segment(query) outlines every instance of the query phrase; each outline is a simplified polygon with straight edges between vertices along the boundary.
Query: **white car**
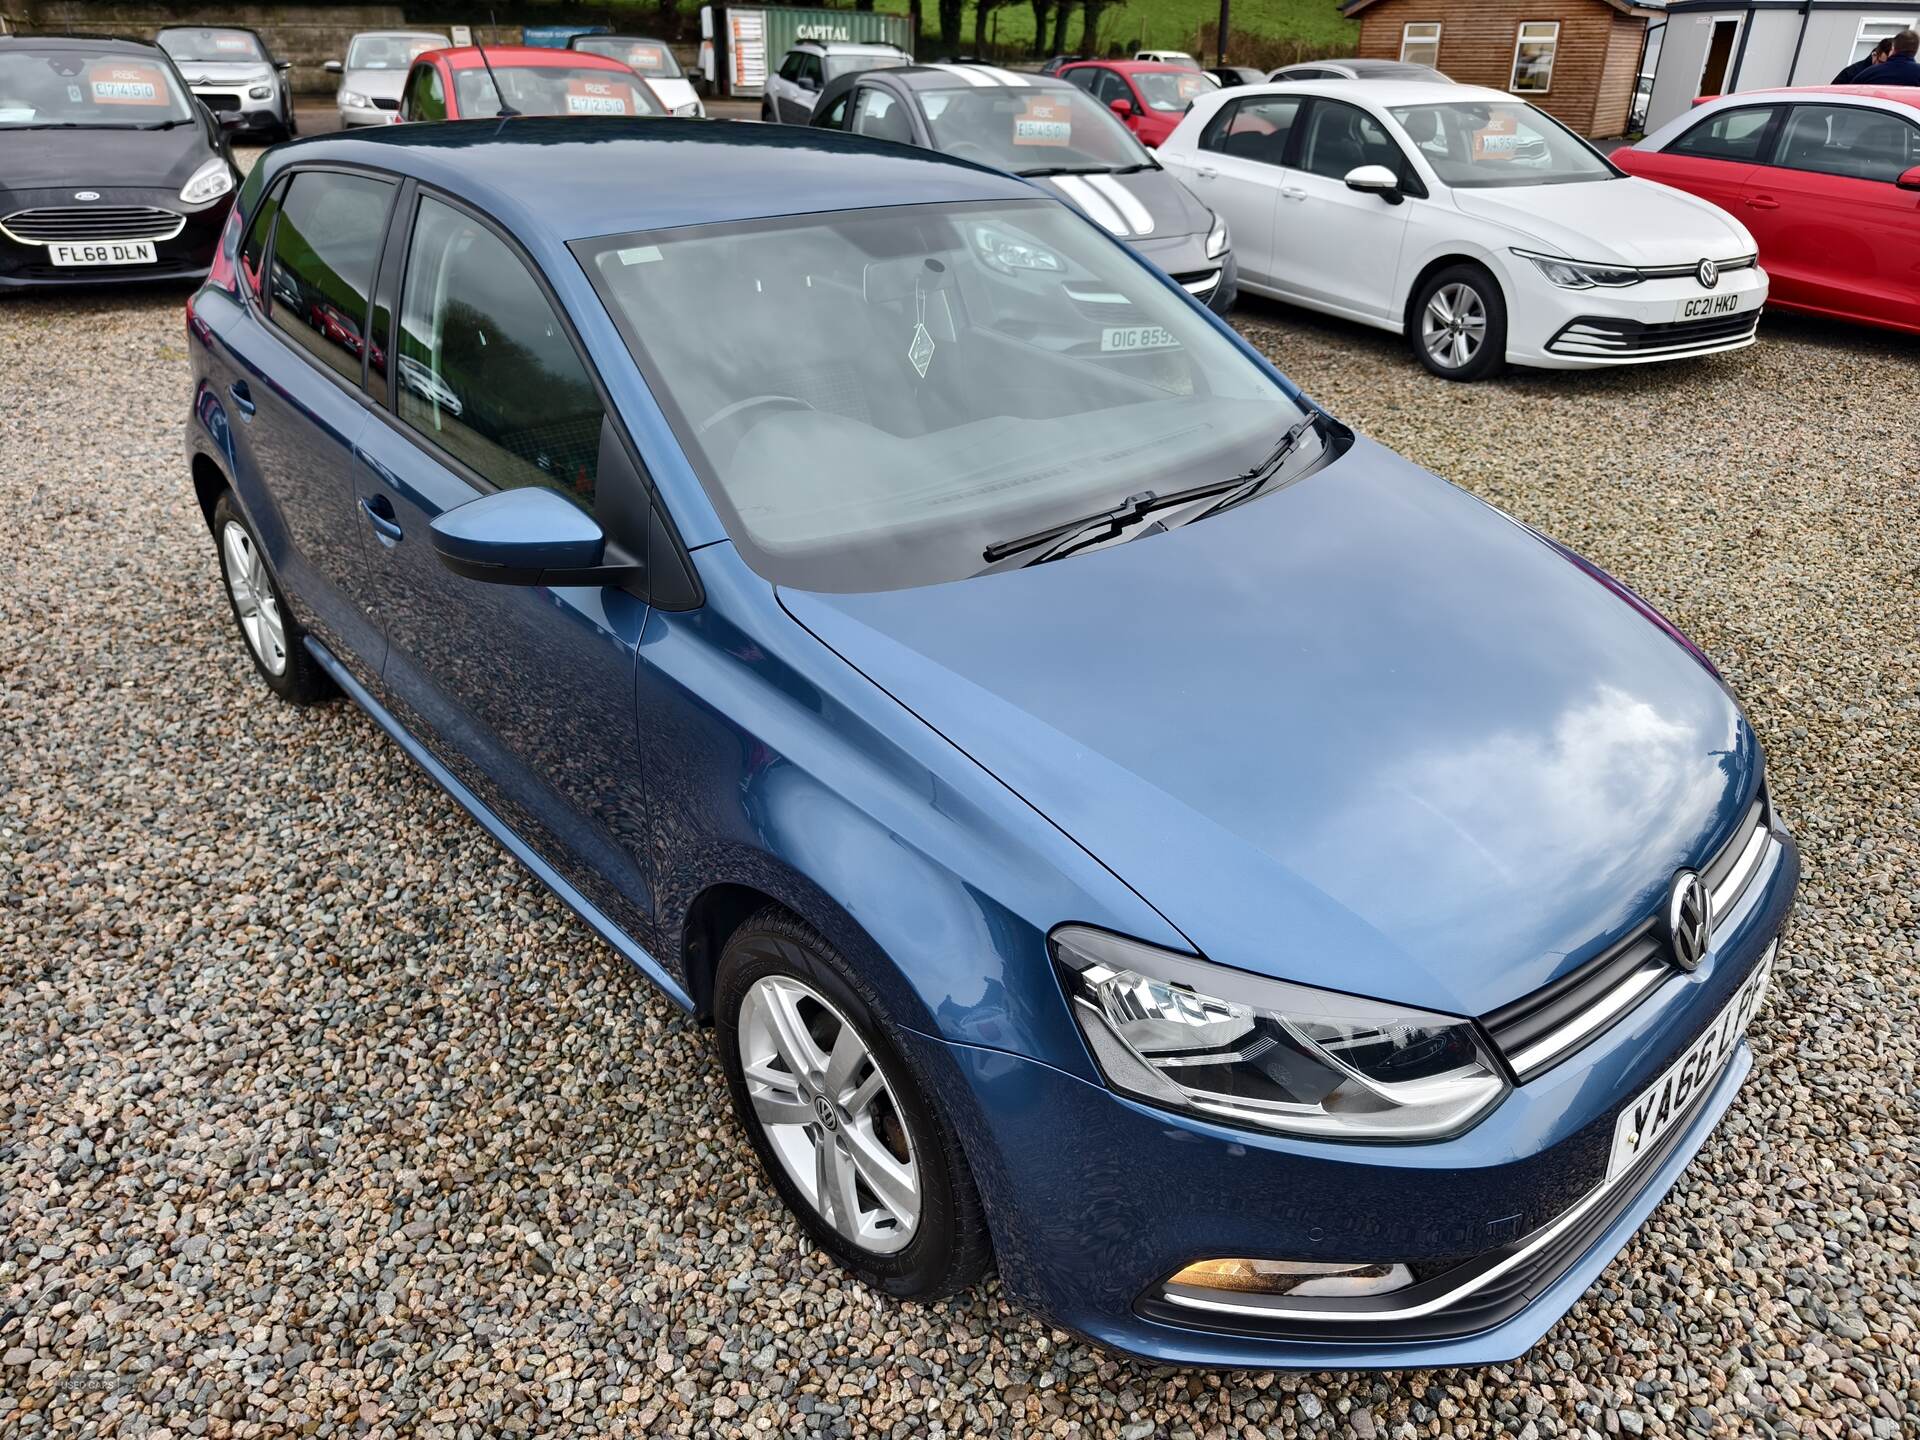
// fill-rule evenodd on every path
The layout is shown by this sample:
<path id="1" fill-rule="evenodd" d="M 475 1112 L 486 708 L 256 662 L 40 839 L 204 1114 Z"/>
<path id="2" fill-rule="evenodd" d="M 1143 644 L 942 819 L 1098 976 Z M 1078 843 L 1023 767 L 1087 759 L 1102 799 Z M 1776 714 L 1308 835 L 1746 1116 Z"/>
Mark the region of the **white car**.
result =
<path id="1" fill-rule="evenodd" d="M 323 70 L 341 78 L 336 100 L 341 128 L 391 124 L 398 109 L 403 85 L 412 63 L 419 55 L 451 45 L 446 35 L 424 31 L 381 31 L 355 33 L 348 45 L 345 61 L 327 60 Z"/>
<path id="2" fill-rule="evenodd" d="M 1153 62 L 1175 65 L 1198 71 L 1202 68 L 1197 60 L 1189 53 L 1169 50 L 1141 50 L 1132 57 L 1137 61 Z"/>
<path id="3" fill-rule="evenodd" d="M 1709 203 L 1621 172 L 1585 142 L 1537 108 L 1495 89 L 1438 83 L 1339 80 L 1239 88 L 1200 96 L 1156 155 L 1232 228 L 1242 289 L 1407 335 L 1415 355 L 1434 373 L 1455 380 L 1480 379 L 1507 362 L 1549 368 L 1581 368 L 1646 362 L 1736 349 L 1752 343 L 1769 287 L 1751 235 L 1738 221 Z"/>
<path id="4" fill-rule="evenodd" d="M 599 34 L 579 34 L 569 38 L 568 48 L 613 59 L 627 65 L 645 79 L 655 94 L 674 116 L 703 118 L 707 112 L 667 42 L 649 37 Z"/>

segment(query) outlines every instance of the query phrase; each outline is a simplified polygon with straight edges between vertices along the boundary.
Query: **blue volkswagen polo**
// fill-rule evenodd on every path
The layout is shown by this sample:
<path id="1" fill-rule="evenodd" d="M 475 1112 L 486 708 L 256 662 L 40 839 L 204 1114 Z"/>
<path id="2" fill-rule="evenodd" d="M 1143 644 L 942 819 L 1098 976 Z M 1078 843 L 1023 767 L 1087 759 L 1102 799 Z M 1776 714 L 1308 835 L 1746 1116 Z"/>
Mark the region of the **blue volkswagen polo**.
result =
<path id="1" fill-rule="evenodd" d="M 1161 1361 L 1335 1367 L 1492 1363 L 1524 1351 L 1578 1297 L 1668 1189 L 1736 1095 L 1799 863 L 1767 797 L 1757 739 L 1708 660 L 1636 596 L 1572 553 L 1341 426 L 1165 276 L 1031 184 L 936 154 L 817 130 L 524 118 L 494 126 L 412 127 L 277 147 L 251 173 L 209 282 L 192 300 L 190 466 L 239 631 L 264 684 L 294 703 L 344 691 L 507 848 L 676 1003 L 710 1021 L 735 1111 L 774 1186 L 816 1243 L 867 1284 L 902 1298 L 954 1291 L 996 1263 L 1007 1288 L 1063 1327 Z"/>

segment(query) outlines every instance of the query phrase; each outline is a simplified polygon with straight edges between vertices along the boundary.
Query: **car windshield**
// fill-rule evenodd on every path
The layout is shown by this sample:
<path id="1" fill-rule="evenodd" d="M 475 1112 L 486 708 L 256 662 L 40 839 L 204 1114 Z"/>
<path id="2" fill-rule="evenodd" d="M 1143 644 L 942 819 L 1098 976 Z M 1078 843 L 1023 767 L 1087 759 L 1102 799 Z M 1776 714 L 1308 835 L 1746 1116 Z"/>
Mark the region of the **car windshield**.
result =
<path id="1" fill-rule="evenodd" d="M 1588 145 L 1543 112 L 1528 104 L 1471 101 L 1391 107 L 1390 113 L 1443 183 L 1456 188 L 1515 186 L 1584 182 L 1616 178 L 1619 172 Z"/>
<path id="2" fill-rule="evenodd" d="M 1131 78 L 1146 104 L 1157 112 L 1183 112 L 1193 100 L 1217 87 L 1217 81 L 1197 71 L 1147 71 L 1134 73 Z"/>
<path id="3" fill-rule="evenodd" d="M 192 116 L 189 100 L 162 59 L 125 52 L 92 52 L 67 48 L 38 51 L 14 46 L 0 52 L 0 129 L 48 127 L 123 128 L 185 122 Z"/>
<path id="4" fill-rule="evenodd" d="M 173 29 L 160 32 L 157 42 L 176 62 L 227 62 L 250 63 L 264 62 L 266 57 L 256 37 L 247 31 L 227 29 Z"/>
<path id="5" fill-rule="evenodd" d="M 574 49 L 617 60 L 646 78 L 682 79 L 683 71 L 667 45 L 659 41 L 608 36 L 583 36 L 575 40 Z"/>
<path id="6" fill-rule="evenodd" d="M 506 106 L 525 115 L 661 116 L 667 113 L 642 82 L 615 70 L 585 66 L 517 66 L 495 62 L 491 73 L 483 66 L 454 72 L 459 113 L 468 118 L 489 116 L 498 112 L 503 98 Z M 494 76 L 500 89 L 497 96 Z"/>
<path id="7" fill-rule="evenodd" d="M 448 41 L 442 37 L 426 36 L 364 34 L 355 37 L 349 48 L 346 64 L 348 70 L 404 70 L 420 55 L 431 50 L 448 47 Z"/>
<path id="8" fill-rule="evenodd" d="M 829 80 L 845 75 L 869 70 L 900 67 L 911 62 L 904 54 L 874 52 L 870 53 L 828 54 L 823 57 L 824 76 Z"/>
<path id="9" fill-rule="evenodd" d="M 1064 205 L 1037 200 L 982 204 L 921 204 L 717 225 L 574 242 L 578 253 L 744 557 L 773 582 L 826 591 L 883 591 L 978 575 L 986 547 L 1116 506 L 1145 489 L 1163 493 L 1236 475 L 1259 463 L 1304 412 L 1288 392 L 1152 269 Z"/>
<path id="10" fill-rule="evenodd" d="M 1076 87 L 1061 85 L 1042 88 L 977 88 L 970 86 L 917 92 L 936 148 L 942 152 L 1019 173 L 1062 170 L 1099 172 L 1154 164 L 1143 147 L 1113 114 Z"/>

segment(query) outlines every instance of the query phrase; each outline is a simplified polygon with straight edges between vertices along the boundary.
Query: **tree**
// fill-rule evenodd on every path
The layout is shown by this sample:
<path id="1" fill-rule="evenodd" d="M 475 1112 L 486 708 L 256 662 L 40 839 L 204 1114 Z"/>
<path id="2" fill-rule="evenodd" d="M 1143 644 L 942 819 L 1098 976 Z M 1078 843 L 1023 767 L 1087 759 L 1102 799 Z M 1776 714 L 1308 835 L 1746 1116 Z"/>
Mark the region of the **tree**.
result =
<path id="1" fill-rule="evenodd" d="M 960 47 L 962 14 L 964 0 L 938 0 L 937 9 L 942 46 L 950 53 L 957 53 Z"/>
<path id="2" fill-rule="evenodd" d="M 1054 27 L 1051 54 L 1066 54 L 1068 20 L 1073 6 L 1073 0 L 1056 0 Z"/>
<path id="3" fill-rule="evenodd" d="M 1011 0 L 976 0 L 973 46 L 973 54 L 984 57 L 987 47 L 987 32 L 988 20 L 991 12 Z"/>
<path id="4" fill-rule="evenodd" d="M 1044 57 L 1048 53 L 1046 47 L 1047 31 L 1047 20 L 1053 5 L 1053 0 L 1030 0 L 1034 21 L 1034 36 L 1030 53 L 1036 58 Z"/>
<path id="5" fill-rule="evenodd" d="M 1098 27 L 1101 16 L 1110 0 L 1082 0 L 1083 16 L 1081 51 L 1090 57 L 1098 56 L 1100 52 L 1098 45 Z"/>

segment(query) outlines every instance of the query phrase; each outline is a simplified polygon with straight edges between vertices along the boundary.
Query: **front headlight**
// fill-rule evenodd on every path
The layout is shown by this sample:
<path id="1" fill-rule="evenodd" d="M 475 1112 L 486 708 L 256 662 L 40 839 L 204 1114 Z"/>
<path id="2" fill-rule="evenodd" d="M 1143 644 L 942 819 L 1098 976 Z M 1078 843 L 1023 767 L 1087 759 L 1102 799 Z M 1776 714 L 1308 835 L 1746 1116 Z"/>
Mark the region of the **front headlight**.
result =
<path id="1" fill-rule="evenodd" d="M 353 108 L 372 108 L 372 103 L 370 99 L 360 93 L 345 89 L 338 91 L 337 103 L 342 107 Z"/>
<path id="2" fill-rule="evenodd" d="M 672 114 L 679 117 L 697 118 L 704 114 L 700 100 L 696 99 L 673 109 Z"/>
<path id="3" fill-rule="evenodd" d="M 248 92 L 251 99 L 262 100 L 270 98 L 273 93 L 272 86 L 265 84 L 251 86 Z"/>
<path id="4" fill-rule="evenodd" d="M 1050 940 L 1073 1014 L 1110 1086 L 1152 1104 L 1248 1127 L 1338 1141 L 1417 1141 L 1455 1136 L 1485 1115 L 1509 1090 L 1505 1076 L 1470 1020 L 1254 976 L 1084 926 L 1064 926 Z"/>
<path id="5" fill-rule="evenodd" d="M 1226 220 L 1222 217 L 1216 217 L 1214 225 L 1208 236 L 1206 244 L 1206 254 L 1209 259 L 1218 259 L 1225 255 L 1230 247 L 1230 237 Z"/>
<path id="6" fill-rule="evenodd" d="M 229 192 L 234 186 L 233 172 L 225 160 L 215 156 L 202 164 L 189 179 L 179 193 L 180 200 L 189 204 L 201 204 Z"/>
<path id="7" fill-rule="evenodd" d="M 1006 273 L 1023 270 L 1057 272 L 1064 270 L 1063 261 L 1052 252 L 1036 244 L 1018 238 L 994 227 L 981 225 L 973 228 L 973 242 L 982 260 L 990 267 Z"/>
<path id="8" fill-rule="evenodd" d="M 1635 268 L 1578 262 L 1514 248 L 1512 253 L 1531 262 L 1550 283 L 1563 288 L 1580 289 L 1599 287 L 1619 288 L 1639 283 L 1645 277 Z"/>

